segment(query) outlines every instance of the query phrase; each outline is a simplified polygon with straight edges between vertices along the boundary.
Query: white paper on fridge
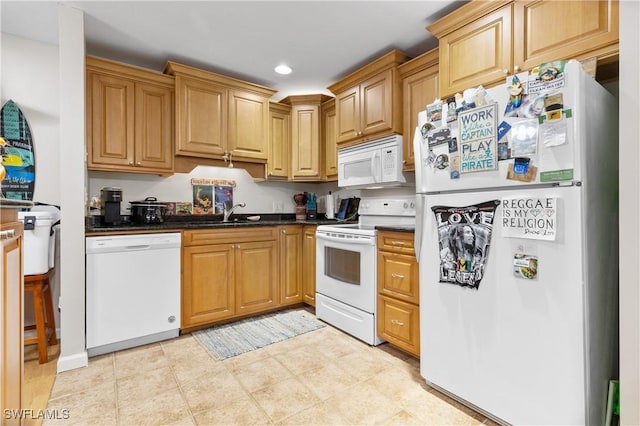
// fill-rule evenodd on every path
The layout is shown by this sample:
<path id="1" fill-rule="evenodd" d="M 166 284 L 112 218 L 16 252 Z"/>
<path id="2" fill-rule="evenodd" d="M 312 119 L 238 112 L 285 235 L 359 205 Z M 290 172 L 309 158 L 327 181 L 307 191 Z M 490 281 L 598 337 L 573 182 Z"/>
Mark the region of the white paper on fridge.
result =
<path id="1" fill-rule="evenodd" d="M 538 198 L 518 197 L 520 198 L 504 198 L 501 200 L 502 204 L 502 235 L 506 237 L 531 239 L 552 241 L 556 239 L 557 229 L 557 201 L 556 197 Z"/>

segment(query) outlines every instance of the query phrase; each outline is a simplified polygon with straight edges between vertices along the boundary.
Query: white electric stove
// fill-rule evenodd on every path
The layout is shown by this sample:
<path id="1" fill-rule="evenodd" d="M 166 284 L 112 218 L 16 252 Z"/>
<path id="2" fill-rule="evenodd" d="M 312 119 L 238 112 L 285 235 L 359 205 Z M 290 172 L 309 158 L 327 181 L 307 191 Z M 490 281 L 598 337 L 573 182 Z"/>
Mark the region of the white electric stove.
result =
<path id="1" fill-rule="evenodd" d="M 355 224 L 336 224 L 318 226 L 316 233 L 316 316 L 328 323 L 371 345 L 376 345 L 382 343 L 376 332 L 377 252 L 377 234 L 376 227 L 382 226 L 399 227 L 415 227 L 415 197 L 402 197 L 400 198 L 377 198 L 361 199 L 358 210 L 359 222 Z"/>

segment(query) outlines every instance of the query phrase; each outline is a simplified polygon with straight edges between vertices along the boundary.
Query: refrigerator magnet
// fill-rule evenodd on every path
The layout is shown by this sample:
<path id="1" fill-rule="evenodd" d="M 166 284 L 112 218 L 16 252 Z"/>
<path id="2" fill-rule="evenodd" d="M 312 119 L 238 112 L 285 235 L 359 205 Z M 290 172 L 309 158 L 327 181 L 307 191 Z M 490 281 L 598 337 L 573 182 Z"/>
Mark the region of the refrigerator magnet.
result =
<path id="1" fill-rule="evenodd" d="M 443 170 L 449 167 L 449 156 L 446 154 L 441 154 L 436 157 L 435 162 L 435 168 L 441 170 Z"/>
<path id="2" fill-rule="evenodd" d="M 515 253 L 513 261 L 514 275 L 516 277 L 528 280 L 537 280 L 538 266 L 538 260 L 537 256 L 530 255 L 522 253 Z"/>
<path id="3" fill-rule="evenodd" d="M 510 180 L 514 180 L 524 182 L 532 182 L 536 180 L 537 174 L 537 168 L 535 165 L 529 164 L 526 166 L 526 173 L 516 173 L 516 166 L 520 172 L 521 171 L 525 170 L 525 167 L 521 164 L 516 164 L 514 160 L 514 163 L 508 165 L 508 168 L 506 178 Z"/>

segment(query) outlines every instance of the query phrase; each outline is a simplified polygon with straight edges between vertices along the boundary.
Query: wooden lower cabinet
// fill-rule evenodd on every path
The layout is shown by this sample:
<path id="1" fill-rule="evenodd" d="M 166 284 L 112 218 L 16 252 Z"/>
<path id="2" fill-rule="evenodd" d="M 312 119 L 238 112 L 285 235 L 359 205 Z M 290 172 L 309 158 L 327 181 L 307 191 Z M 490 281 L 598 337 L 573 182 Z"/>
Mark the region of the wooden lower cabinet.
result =
<path id="1" fill-rule="evenodd" d="M 419 270 L 415 255 L 413 244 L 414 233 L 406 232 L 378 231 L 377 273 L 378 277 L 377 328 L 378 335 L 393 345 L 415 356 L 420 356 L 419 322 Z"/>
<path id="2" fill-rule="evenodd" d="M 6 410 L 19 410 L 23 408 L 24 357 L 23 316 L 24 295 L 23 276 L 23 231 L 22 223 L 17 220 L 17 209 L 0 209 L 0 244 L 1 248 L 0 271 L 0 283 L 2 287 L 0 294 L 0 321 L 2 325 L 0 333 L 0 413 L 3 417 L 2 425 L 18 425 L 22 422 L 19 417 L 5 418 Z"/>
<path id="3" fill-rule="evenodd" d="M 240 315 L 262 311 L 278 306 L 277 288 L 278 278 L 278 262 L 277 241 L 262 241 L 258 242 L 238 243 L 235 248 L 235 260 L 236 314 Z"/>
<path id="4" fill-rule="evenodd" d="M 279 246 L 280 264 L 280 305 L 286 305 L 303 302 L 303 236 L 303 225 L 280 226 L 280 242 Z"/>
<path id="5" fill-rule="evenodd" d="M 316 277 L 316 225 L 305 225 L 303 233 L 302 254 L 302 283 L 303 301 L 308 304 L 315 307 Z"/>
<path id="6" fill-rule="evenodd" d="M 275 227 L 258 227 L 249 232 L 245 229 L 233 229 L 227 228 L 189 231 L 183 231 L 181 329 L 188 329 L 205 325 L 239 316 L 271 309 L 278 306 L 278 251 L 277 231 Z"/>

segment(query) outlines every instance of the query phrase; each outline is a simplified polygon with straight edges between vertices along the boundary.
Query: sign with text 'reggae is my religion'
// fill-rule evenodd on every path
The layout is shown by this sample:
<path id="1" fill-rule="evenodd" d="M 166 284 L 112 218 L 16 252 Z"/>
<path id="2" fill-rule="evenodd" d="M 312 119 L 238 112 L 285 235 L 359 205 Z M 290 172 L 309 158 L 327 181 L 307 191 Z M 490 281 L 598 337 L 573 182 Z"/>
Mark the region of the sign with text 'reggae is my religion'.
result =
<path id="1" fill-rule="evenodd" d="M 545 198 L 504 198 L 501 200 L 502 206 L 502 233 L 506 237 L 532 239 L 552 241 L 556 239 L 557 229 L 557 200 L 554 196 Z"/>
<path id="2" fill-rule="evenodd" d="M 460 172 L 463 174 L 491 170 L 496 170 L 498 166 L 497 159 L 497 123 L 498 109 L 497 102 L 487 105 L 465 111 L 459 113 L 458 117 L 459 129 L 459 143 L 461 159 L 460 166 Z"/>

